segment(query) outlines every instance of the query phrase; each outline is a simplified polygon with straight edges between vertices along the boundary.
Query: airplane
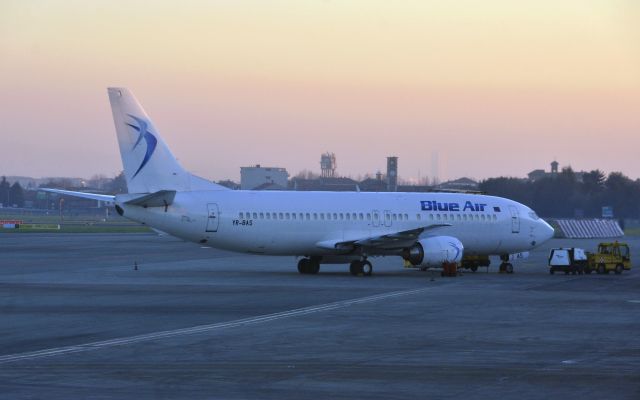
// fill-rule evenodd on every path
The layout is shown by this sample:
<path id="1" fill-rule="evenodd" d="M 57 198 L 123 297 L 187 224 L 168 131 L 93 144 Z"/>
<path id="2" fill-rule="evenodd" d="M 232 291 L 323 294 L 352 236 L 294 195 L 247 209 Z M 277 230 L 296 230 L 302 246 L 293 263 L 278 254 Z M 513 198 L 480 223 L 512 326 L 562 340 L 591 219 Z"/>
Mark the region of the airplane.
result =
<path id="1" fill-rule="evenodd" d="M 42 189 L 50 192 L 113 203 L 119 215 L 182 239 L 215 248 L 258 255 L 292 255 L 298 257 L 298 271 L 303 274 L 317 274 L 321 264 L 348 264 L 352 275 L 371 276 L 373 269 L 370 257 L 383 256 L 400 256 L 407 266 L 424 269 L 460 263 L 466 255 L 499 255 L 502 261 L 501 271 L 514 272 L 508 256 L 535 248 L 553 236 L 555 230 L 526 205 L 504 198 L 479 194 L 449 193 L 264 191 L 232 190 L 189 173 L 178 162 L 133 94 L 127 88 L 107 88 L 129 193 L 114 196 L 54 189 Z"/>

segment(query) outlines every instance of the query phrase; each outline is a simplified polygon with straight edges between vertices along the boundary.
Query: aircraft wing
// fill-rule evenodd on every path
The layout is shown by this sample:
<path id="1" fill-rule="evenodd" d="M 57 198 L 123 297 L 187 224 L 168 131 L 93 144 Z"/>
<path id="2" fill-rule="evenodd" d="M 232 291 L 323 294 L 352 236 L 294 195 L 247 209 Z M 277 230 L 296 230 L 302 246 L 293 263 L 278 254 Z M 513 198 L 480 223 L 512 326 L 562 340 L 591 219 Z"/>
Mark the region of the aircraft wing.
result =
<path id="1" fill-rule="evenodd" d="M 407 230 L 389 233 L 381 235 L 366 237 L 360 239 L 348 240 L 329 240 L 316 243 L 316 246 L 325 249 L 348 251 L 360 247 L 389 250 L 400 249 L 413 245 L 422 233 L 428 230 L 446 226 L 452 226 L 449 224 L 436 224 Z"/>
<path id="2" fill-rule="evenodd" d="M 40 188 L 37 190 L 48 192 L 77 197 L 100 201 L 110 202 L 114 202 L 116 196 L 110 195 L 96 194 L 92 193 L 72 191 L 57 189 L 44 188 Z"/>

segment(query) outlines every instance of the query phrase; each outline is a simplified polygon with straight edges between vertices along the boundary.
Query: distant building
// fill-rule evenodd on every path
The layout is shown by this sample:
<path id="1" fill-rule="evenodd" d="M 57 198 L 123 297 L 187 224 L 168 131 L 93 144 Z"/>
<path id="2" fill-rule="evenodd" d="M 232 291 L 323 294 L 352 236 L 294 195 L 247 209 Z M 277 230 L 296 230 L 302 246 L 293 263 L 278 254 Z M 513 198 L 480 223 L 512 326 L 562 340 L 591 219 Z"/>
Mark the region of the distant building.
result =
<path id="1" fill-rule="evenodd" d="M 358 182 L 349 178 L 322 178 L 310 179 L 294 178 L 291 180 L 289 188 L 292 190 L 305 191 L 356 191 L 358 187 Z"/>
<path id="2" fill-rule="evenodd" d="M 550 172 L 546 172 L 546 171 L 542 169 L 538 169 L 534 170 L 527 174 L 529 181 L 534 182 L 544 178 L 554 178 L 558 176 L 559 170 L 559 163 L 554 160 L 550 165 L 551 167 Z M 582 182 L 584 173 L 586 172 L 582 171 L 573 171 L 577 182 Z"/>
<path id="3" fill-rule="evenodd" d="M 454 180 L 445 182 L 438 185 L 436 187 L 437 190 L 446 190 L 469 191 L 477 191 L 479 188 L 478 182 L 469 178 L 464 177 Z"/>
<path id="4" fill-rule="evenodd" d="M 259 164 L 252 167 L 241 167 L 241 189 L 246 190 L 251 190 L 256 189 L 262 185 L 267 184 L 276 184 L 286 189 L 287 186 L 289 175 L 285 168 L 261 167 Z"/>

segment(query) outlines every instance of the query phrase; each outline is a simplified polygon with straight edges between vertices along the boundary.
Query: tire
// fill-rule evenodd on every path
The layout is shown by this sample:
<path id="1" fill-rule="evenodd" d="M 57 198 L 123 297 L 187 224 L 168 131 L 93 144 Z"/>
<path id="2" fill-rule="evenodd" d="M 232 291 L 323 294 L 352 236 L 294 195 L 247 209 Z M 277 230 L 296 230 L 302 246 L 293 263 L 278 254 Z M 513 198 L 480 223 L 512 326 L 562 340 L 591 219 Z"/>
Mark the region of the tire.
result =
<path id="1" fill-rule="evenodd" d="M 373 271 L 373 269 L 372 265 L 369 261 L 365 261 L 361 263 L 361 270 L 363 275 L 366 276 L 371 276 Z"/>
<path id="2" fill-rule="evenodd" d="M 499 267 L 499 271 L 500 273 L 504 273 L 505 271 L 506 265 L 505 263 L 501 263 Z"/>
<path id="3" fill-rule="evenodd" d="M 604 264 L 600 264 L 597 269 L 597 273 L 600 274 L 605 274 L 606 270 L 606 268 Z"/>
<path id="4" fill-rule="evenodd" d="M 555 272 L 554 268 L 550 268 L 549 271 L 549 272 L 552 276 Z"/>
<path id="5" fill-rule="evenodd" d="M 478 266 L 474 265 L 475 266 L 471 266 L 470 269 L 472 272 L 476 272 L 478 270 Z"/>
<path id="6" fill-rule="evenodd" d="M 306 258 L 302 258 L 298 263 L 298 266 L 297 266 L 299 274 L 306 274 L 310 272 L 308 272 L 309 266 L 308 268 L 310 260 Z"/>
<path id="7" fill-rule="evenodd" d="M 514 270 L 513 269 L 513 265 L 511 263 L 507 263 L 506 265 L 505 263 L 505 272 L 509 274 L 513 274 Z"/>
<path id="8" fill-rule="evenodd" d="M 621 274 L 624 268 L 622 264 L 618 264 L 617 266 L 616 264 L 615 270 L 615 274 Z"/>
<path id="9" fill-rule="evenodd" d="M 310 261 L 308 264 L 307 274 L 316 274 L 318 273 L 320 269 L 320 265 L 319 262 L 314 261 Z"/>
<path id="10" fill-rule="evenodd" d="M 361 262 L 357 260 L 350 262 L 350 271 L 351 275 L 356 276 L 362 273 L 363 271 L 363 267 Z"/>

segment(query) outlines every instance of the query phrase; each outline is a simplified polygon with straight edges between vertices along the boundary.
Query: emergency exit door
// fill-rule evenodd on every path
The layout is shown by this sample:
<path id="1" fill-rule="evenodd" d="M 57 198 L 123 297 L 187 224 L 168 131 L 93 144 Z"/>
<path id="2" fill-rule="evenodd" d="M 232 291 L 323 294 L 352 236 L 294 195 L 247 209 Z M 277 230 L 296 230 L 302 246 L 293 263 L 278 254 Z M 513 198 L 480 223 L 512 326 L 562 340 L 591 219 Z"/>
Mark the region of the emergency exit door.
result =
<path id="1" fill-rule="evenodd" d="M 210 203 L 207 205 L 208 209 L 208 216 L 207 221 L 206 232 L 217 232 L 219 224 L 219 214 L 218 205 L 215 203 Z"/>

